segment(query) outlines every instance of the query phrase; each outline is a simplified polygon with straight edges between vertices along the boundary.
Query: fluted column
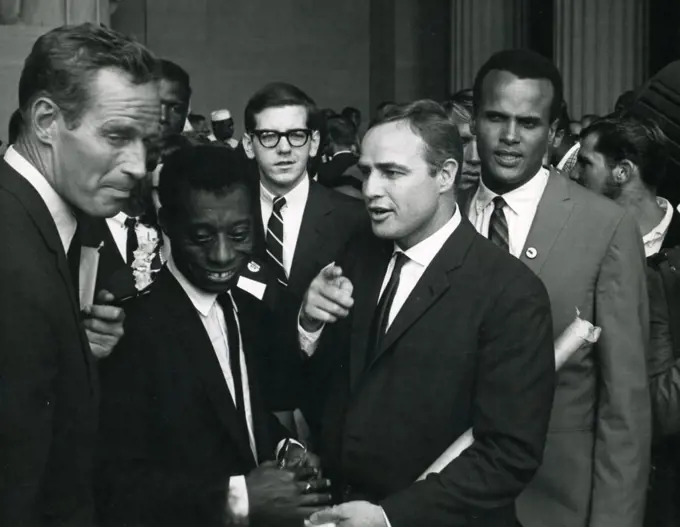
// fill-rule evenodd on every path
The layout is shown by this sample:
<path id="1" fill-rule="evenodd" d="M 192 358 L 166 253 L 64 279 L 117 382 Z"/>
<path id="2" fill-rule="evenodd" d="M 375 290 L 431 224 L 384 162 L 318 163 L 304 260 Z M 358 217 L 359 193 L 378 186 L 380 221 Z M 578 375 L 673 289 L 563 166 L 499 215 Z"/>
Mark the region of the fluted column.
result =
<path id="1" fill-rule="evenodd" d="M 554 0 L 554 39 L 555 61 L 561 72 L 565 83 L 565 94 L 571 116 L 578 119 L 585 114 L 603 115 L 612 112 L 617 97 L 625 91 L 635 88 L 644 81 L 647 72 L 645 46 L 647 40 L 648 0 Z"/>
<path id="2" fill-rule="evenodd" d="M 471 87 L 477 70 L 492 54 L 503 49 L 526 46 L 527 40 L 527 0 L 451 0 L 451 57 L 450 86 L 453 91 Z"/>

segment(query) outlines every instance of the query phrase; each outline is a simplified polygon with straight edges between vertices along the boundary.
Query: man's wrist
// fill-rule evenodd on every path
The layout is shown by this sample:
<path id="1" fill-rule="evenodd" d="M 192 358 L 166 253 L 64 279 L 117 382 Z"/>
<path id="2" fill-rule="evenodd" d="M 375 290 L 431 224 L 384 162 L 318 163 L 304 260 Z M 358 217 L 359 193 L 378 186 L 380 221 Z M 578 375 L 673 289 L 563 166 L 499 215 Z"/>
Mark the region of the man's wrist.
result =
<path id="1" fill-rule="evenodd" d="M 300 313 L 299 320 L 300 325 L 306 332 L 311 333 L 315 333 L 319 331 L 323 326 L 323 322 L 314 319 L 306 315 L 303 308 Z"/>

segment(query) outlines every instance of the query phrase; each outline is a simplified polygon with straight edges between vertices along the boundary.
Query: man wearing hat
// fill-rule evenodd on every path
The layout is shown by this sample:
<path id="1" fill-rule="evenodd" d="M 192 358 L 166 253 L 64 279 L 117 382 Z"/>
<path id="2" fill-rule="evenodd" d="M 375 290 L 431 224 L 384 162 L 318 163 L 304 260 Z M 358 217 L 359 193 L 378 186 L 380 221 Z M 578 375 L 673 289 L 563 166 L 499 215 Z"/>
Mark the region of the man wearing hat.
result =
<path id="1" fill-rule="evenodd" d="M 238 145 L 238 140 L 233 139 L 234 131 L 234 122 L 231 113 L 228 109 L 219 109 L 211 113 L 211 124 L 213 132 L 210 134 L 209 139 L 213 142 L 221 142 L 235 149 Z"/>

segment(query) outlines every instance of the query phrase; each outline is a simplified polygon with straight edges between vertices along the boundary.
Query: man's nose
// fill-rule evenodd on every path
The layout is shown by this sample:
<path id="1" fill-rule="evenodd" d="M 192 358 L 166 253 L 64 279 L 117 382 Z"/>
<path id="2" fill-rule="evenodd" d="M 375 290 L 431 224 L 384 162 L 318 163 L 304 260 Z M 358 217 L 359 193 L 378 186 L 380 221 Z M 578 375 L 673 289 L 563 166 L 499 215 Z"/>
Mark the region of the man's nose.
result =
<path id="1" fill-rule="evenodd" d="M 235 253 L 232 243 L 226 235 L 219 234 L 218 237 L 209 254 L 210 262 L 223 266 L 227 265 L 233 260 Z"/>
<path id="2" fill-rule="evenodd" d="M 124 171 L 133 178 L 137 180 L 143 179 L 147 173 L 147 147 L 141 139 L 136 141 L 131 142 L 128 148 L 126 161 Z"/>
<path id="3" fill-rule="evenodd" d="M 478 153 L 476 137 L 472 137 L 470 141 L 467 146 L 467 156 L 466 162 L 471 165 L 476 166 L 480 164 L 480 161 Z"/>
<path id="4" fill-rule="evenodd" d="M 287 137 L 285 136 L 281 136 L 280 140 L 277 146 L 277 151 L 281 153 L 287 153 L 291 151 L 292 147 L 289 142 Z"/>
<path id="5" fill-rule="evenodd" d="M 517 123 L 510 121 L 504 126 L 502 135 L 501 136 L 501 140 L 506 143 L 511 144 L 517 143 L 519 139 L 518 134 Z"/>

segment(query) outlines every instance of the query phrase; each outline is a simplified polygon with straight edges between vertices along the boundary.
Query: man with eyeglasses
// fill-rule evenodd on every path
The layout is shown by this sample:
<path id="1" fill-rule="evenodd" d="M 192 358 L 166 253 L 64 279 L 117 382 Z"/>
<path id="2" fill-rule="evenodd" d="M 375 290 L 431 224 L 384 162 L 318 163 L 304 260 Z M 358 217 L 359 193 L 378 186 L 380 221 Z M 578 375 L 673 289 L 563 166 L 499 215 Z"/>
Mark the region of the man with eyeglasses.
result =
<path id="1" fill-rule="evenodd" d="M 317 106 L 314 101 L 296 86 L 283 83 L 272 83 L 264 87 L 252 96 L 245 109 L 245 133 L 242 142 L 246 156 L 255 160 L 259 175 L 259 199 L 255 201 L 254 216 L 258 220 L 255 231 L 255 254 L 270 261 L 278 276 L 278 280 L 287 291 L 285 305 L 278 306 L 283 316 L 291 315 L 291 327 L 296 327 L 295 319 L 307 287 L 322 268 L 335 260 L 343 246 L 363 222 L 368 227 L 367 215 L 361 203 L 310 180 L 307 173 L 308 160 L 317 154 L 320 141 Z M 294 371 L 285 372 L 278 370 L 275 379 L 270 379 L 270 392 L 278 410 L 292 409 L 296 406 L 289 391 L 299 389 Z M 284 383 L 283 390 L 276 390 L 276 384 Z M 277 370 L 272 367 L 269 375 Z"/>

